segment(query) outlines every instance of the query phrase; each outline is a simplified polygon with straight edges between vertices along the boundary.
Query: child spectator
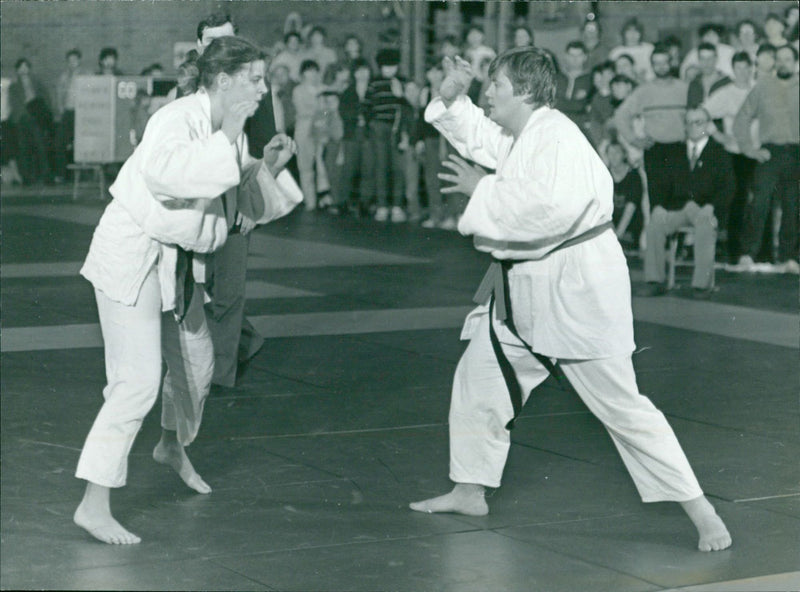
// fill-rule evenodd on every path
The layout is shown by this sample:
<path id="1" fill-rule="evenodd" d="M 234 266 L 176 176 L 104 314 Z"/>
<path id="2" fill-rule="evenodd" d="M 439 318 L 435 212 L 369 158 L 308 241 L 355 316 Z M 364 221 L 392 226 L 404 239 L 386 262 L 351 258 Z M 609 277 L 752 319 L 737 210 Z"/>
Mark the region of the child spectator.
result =
<path id="1" fill-rule="evenodd" d="M 342 95 L 340 103 L 340 112 L 343 123 L 344 168 L 342 178 L 342 195 L 345 202 L 352 204 L 358 216 L 365 216 L 368 211 L 369 201 L 372 197 L 373 187 L 373 157 L 371 151 L 367 123 L 368 114 L 367 93 L 372 73 L 367 61 L 363 58 L 353 61 L 353 80 Z M 336 207 L 341 211 L 343 206 L 340 204 Z"/>
<path id="2" fill-rule="evenodd" d="M 614 208 L 612 216 L 616 235 L 625 246 L 636 248 L 640 243 L 640 239 L 644 226 L 645 215 L 649 214 L 649 209 L 643 199 L 644 194 L 641 174 L 639 170 L 632 168 L 627 158 L 625 148 L 617 141 L 612 140 L 605 148 L 605 160 L 614 182 Z"/>
<path id="3" fill-rule="evenodd" d="M 380 70 L 378 75 L 369 83 L 366 99 L 369 106 L 368 122 L 373 156 L 375 163 L 375 189 L 377 204 L 375 215 L 375 221 L 386 221 L 391 216 L 391 222 L 405 222 L 407 217 L 401 206 L 403 195 L 403 177 L 402 160 L 397 148 L 400 142 L 399 133 L 400 110 L 404 101 L 402 85 L 397 76 L 400 59 L 399 50 L 391 48 L 379 50 L 376 60 Z"/>
<path id="4" fill-rule="evenodd" d="M 313 126 L 313 135 L 317 150 L 316 162 L 317 166 L 318 192 L 324 192 L 326 183 L 329 194 L 320 200 L 319 207 L 335 207 L 332 213 L 337 213 L 344 203 L 346 199 L 343 192 L 342 179 L 344 161 L 343 142 L 343 124 L 339 111 L 340 100 L 338 94 L 332 90 L 325 90 L 320 94 L 318 109 L 314 117 Z"/>
<path id="5" fill-rule="evenodd" d="M 314 165 L 315 164 L 316 148 L 312 132 L 313 124 L 313 119 L 318 107 L 318 96 L 322 89 L 320 82 L 320 69 L 317 63 L 311 60 L 307 60 L 302 63 L 300 68 L 301 82 L 293 89 L 292 100 L 296 118 L 294 137 L 297 148 L 297 161 L 300 177 L 300 183 L 304 197 L 305 207 L 307 211 L 316 209 L 316 189 Z"/>

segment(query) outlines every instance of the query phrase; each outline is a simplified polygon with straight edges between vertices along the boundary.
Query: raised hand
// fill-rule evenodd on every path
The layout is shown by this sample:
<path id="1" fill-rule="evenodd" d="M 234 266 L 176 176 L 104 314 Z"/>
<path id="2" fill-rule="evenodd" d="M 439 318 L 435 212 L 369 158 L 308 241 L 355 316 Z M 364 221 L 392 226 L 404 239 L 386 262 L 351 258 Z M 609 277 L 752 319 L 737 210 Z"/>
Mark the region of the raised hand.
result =
<path id="1" fill-rule="evenodd" d="M 472 165 L 456 155 L 450 155 L 448 160 L 442 162 L 443 166 L 453 171 L 453 174 L 445 173 L 438 173 L 438 178 L 447 182 L 453 183 L 453 185 L 441 189 L 441 193 L 463 193 L 469 196 L 472 194 L 480 180 L 487 174 L 484 170 L 476 165 Z"/>
<path id="2" fill-rule="evenodd" d="M 456 55 L 455 60 L 448 57 L 443 58 L 443 68 L 445 73 L 445 77 L 441 84 L 439 94 L 442 99 L 448 105 L 454 101 L 458 96 L 466 93 L 473 78 L 473 73 L 471 65 L 465 60 Z"/>
<path id="3" fill-rule="evenodd" d="M 274 176 L 283 169 L 292 156 L 296 151 L 296 145 L 293 139 L 284 133 L 279 133 L 272 138 L 264 148 L 263 153 L 263 161 L 273 175 Z"/>

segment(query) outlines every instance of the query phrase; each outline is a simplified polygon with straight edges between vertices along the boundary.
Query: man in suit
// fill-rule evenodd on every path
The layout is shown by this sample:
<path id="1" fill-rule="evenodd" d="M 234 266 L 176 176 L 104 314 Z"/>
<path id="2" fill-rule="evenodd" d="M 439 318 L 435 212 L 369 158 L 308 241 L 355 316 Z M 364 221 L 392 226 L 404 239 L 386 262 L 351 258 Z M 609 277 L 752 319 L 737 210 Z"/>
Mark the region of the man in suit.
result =
<path id="1" fill-rule="evenodd" d="M 687 109 L 685 120 L 687 137 L 685 153 L 682 157 L 669 165 L 672 175 L 671 199 L 654 205 L 647 230 L 647 245 L 645 253 L 645 278 L 648 284 L 645 290 L 640 291 L 636 294 L 649 297 L 666 293 L 665 280 L 666 241 L 668 236 L 682 227 L 691 226 L 694 230 L 694 270 L 692 279 L 693 297 L 706 299 L 714 288 L 714 267 L 718 222 L 718 218 L 724 220 L 728 201 L 733 192 L 735 183 L 730 156 L 721 145 L 708 135 L 710 116 L 704 108 Z"/>

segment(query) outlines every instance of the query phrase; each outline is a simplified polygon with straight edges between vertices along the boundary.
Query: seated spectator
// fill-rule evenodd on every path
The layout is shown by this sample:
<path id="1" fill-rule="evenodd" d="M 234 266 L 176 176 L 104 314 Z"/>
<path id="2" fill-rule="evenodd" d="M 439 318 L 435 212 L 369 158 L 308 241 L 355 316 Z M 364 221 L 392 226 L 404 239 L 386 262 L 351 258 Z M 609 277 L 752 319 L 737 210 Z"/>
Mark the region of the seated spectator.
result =
<path id="1" fill-rule="evenodd" d="M 99 75 L 116 76 L 122 75 L 122 72 L 117 68 L 118 56 L 117 48 L 111 47 L 105 47 L 100 51 L 98 59 L 98 69 L 96 73 Z"/>
<path id="2" fill-rule="evenodd" d="M 513 47 L 528 47 L 534 45 L 534 33 L 529 27 L 522 25 L 516 25 L 512 32 L 512 43 Z"/>
<path id="3" fill-rule="evenodd" d="M 756 62 L 757 53 L 759 45 L 759 35 L 757 26 L 751 19 L 745 19 L 738 22 L 736 26 L 735 49 L 746 52 L 749 56 L 752 64 Z"/>
<path id="4" fill-rule="evenodd" d="M 614 78 L 613 62 L 607 61 L 595 66 L 591 73 L 593 89 L 589 106 L 589 118 L 588 129 L 590 139 L 595 147 L 599 146 L 603 140 L 608 138 L 607 123 L 613 116 L 615 108 L 612 103 L 611 82 Z"/>
<path id="5" fill-rule="evenodd" d="M 591 92 L 593 87 L 591 75 L 585 71 L 586 57 L 586 50 L 581 41 L 570 41 L 566 47 L 562 70 L 556 75 L 556 90 L 555 107 L 570 118 L 585 132 L 588 120 L 588 108 Z"/>
<path id="6" fill-rule="evenodd" d="M 746 209 L 743 254 L 739 262 L 740 271 L 750 271 L 758 255 L 773 200 L 779 200 L 782 211 L 778 253 L 779 269 L 788 273 L 800 273 L 798 261 L 798 178 L 800 174 L 800 96 L 798 92 L 798 55 L 793 46 L 787 44 L 776 51 L 776 75 L 761 77 L 745 100 L 734 121 L 734 134 L 743 154 L 758 161 L 754 174 L 752 203 Z M 752 121 L 758 121 L 761 149 L 754 148 L 751 133 Z"/>
<path id="7" fill-rule="evenodd" d="M 646 205 L 643 200 L 644 195 L 642 179 L 640 171 L 631 167 L 628 161 L 625 149 L 619 142 L 611 140 L 605 148 L 605 160 L 614 181 L 614 208 L 612 219 L 617 237 L 623 245 L 636 248 L 640 241 L 640 237 L 644 227 L 644 218 L 643 214 L 647 209 Z"/>
<path id="8" fill-rule="evenodd" d="M 788 41 L 785 36 L 786 28 L 786 23 L 780 16 L 774 13 L 770 13 L 765 19 L 764 24 L 765 42 L 768 43 L 777 49 L 788 44 Z"/>
<path id="9" fill-rule="evenodd" d="M 776 61 L 776 49 L 771 45 L 766 43 L 759 46 L 757 53 L 755 77 L 756 80 L 774 76 Z"/>
<path id="10" fill-rule="evenodd" d="M 581 41 L 583 42 L 587 56 L 586 68 L 591 69 L 600 64 L 607 61 L 611 48 L 604 40 L 602 34 L 602 28 L 600 22 L 596 20 L 585 19 L 581 27 Z"/>
<path id="11" fill-rule="evenodd" d="M 473 25 L 469 27 L 466 37 L 466 45 L 463 53 L 466 60 L 470 62 L 476 79 L 482 82 L 480 65 L 483 60 L 488 57 L 493 59 L 496 55 L 496 51 L 484 44 L 484 32 L 480 27 Z"/>
<path id="12" fill-rule="evenodd" d="M 727 223 L 727 243 L 729 262 L 736 263 L 741 255 L 741 237 L 744 211 L 752 184 L 753 175 L 757 162 L 743 154 L 735 138 L 733 124 L 735 117 L 753 86 L 753 67 L 748 53 L 743 50 L 734 54 L 733 61 L 734 78 L 733 83 L 725 86 L 712 93 L 703 105 L 713 120 L 722 120 L 722 129 L 712 133 L 712 137 L 725 147 L 731 157 L 736 186 L 730 206 Z"/>
<path id="13" fill-rule="evenodd" d="M 650 80 L 653 76 L 652 68 L 649 60 L 653 50 L 653 44 L 644 41 L 644 29 L 640 22 L 636 18 L 632 18 L 625 22 L 621 30 L 622 44 L 612 49 L 609 54 L 609 59 L 615 61 L 620 55 L 625 54 L 629 55 L 632 59 L 634 64 L 634 70 L 632 78 L 640 82 Z"/>
<path id="14" fill-rule="evenodd" d="M 311 29 L 308 38 L 308 47 L 303 53 L 303 60 L 314 60 L 318 65 L 321 73 L 325 72 L 329 65 L 335 63 L 337 60 L 336 52 L 326 45 L 326 32 L 324 28 L 320 26 L 316 26 Z"/>
<path id="15" fill-rule="evenodd" d="M 24 186 L 43 182 L 49 184 L 53 182 L 53 174 L 48 151 L 53 133 L 53 119 L 48 96 L 45 86 L 34 74 L 30 62 L 25 58 L 21 58 L 15 63 L 16 79 L 9 87 L 10 119 L 14 127 L 17 144 L 16 152 L 18 169 Z"/>
<path id="16" fill-rule="evenodd" d="M 636 292 L 641 296 L 654 296 L 666 293 L 665 279 L 666 249 L 667 237 L 684 226 L 692 226 L 694 233 L 694 269 L 691 283 L 694 297 L 707 299 L 714 287 L 714 266 L 718 223 L 717 216 L 724 216 L 727 202 L 733 191 L 734 179 L 729 155 L 720 144 L 708 136 L 710 117 L 703 108 L 687 110 L 685 119 L 687 140 L 684 153 L 675 161 L 668 163 L 675 189 L 670 199 L 659 203 L 653 207 L 646 232 L 647 236 L 645 252 L 645 279 L 648 283 L 647 288 Z"/>
<path id="17" fill-rule="evenodd" d="M 718 68 L 718 62 L 717 49 L 713 44 L 706 42 L 702 42 L 698 47 L 697 51 L 700 73 L 689 83 L 687 105 L 690 108 L 695 108 L 701 105 L 706 98 L 712 93 L 722 87 L 731 83 L 731 79 Z"/>
<path id="18" fill-rule="evenodd" d="M 698 32 L 699 44 L 711 44 L 716 50 L 718 58 L 718 67 L 725 75 L 729 77 L 733 75 L 731 62 L 734 51 L 733 47 L 722 42 L 722 38 L 725 32 L 725 28 L 720 25 L 712 23 L 707 23 L 699 27 Z M 700 45 L 688 52 L 681 66 L 681 78 L 685 80 L 691 80 L 687 72 L 690 67 L 699 65 L 699 50 Z"/>
<path id="19" fill-rule="evenodd" d="M 270 68 L 275 68 L 279 66 L 285 66 L 288 70 L 291 80 L 296 83 L 300 82 L 300 67 L 303 61 L 302 44 L 301 38 L 299 33 L 295 31 L 290 31 L 284 37 L 284 49 L 276 55 L 270 64 Z"/>

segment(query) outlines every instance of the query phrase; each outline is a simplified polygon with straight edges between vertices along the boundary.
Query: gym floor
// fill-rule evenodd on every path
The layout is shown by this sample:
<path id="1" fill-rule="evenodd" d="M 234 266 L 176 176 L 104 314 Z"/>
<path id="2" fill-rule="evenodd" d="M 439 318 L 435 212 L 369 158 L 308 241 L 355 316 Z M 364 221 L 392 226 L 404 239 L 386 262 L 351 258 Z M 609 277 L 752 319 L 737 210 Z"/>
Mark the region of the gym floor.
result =
<path id="1" fill-rule="evenodd" d="M 718 292 L 704 302 L 688 298 L 689 268 L 678 268 L 679 288 L 664 298 L 634 299 L 637 353 L 633 356 L 640 387 L 668 417 L 707 494 L 730 529 L 735 543 L 729 550 L 710 554 L 697 552 L 695 530 L 676 504 L 642 504 L 606 432 L 569 387 L 549 380 L 534 393 L 516 427 L 503 487 L 489 493 L 490 516 L 426 515 L 409 511 L 407 503 L 449 490 L 447 418 L 451 377 L 463 348 L 458 331 L 488 260 L 459 234 L 299 211 L 254 233 L 249 268 L 247 314 L 268 340 L 260 352 L 242 371 L 237 388 L 213 389 L 199 437 L 188 451 L 198 471 L 214 490 L 210 495 L 195 494 L 150 455 L 160 432 L 158 404 L 146 419 L 131 454 L 128 485 L 111 496 L 116 517 L 144 540 L 139 546 L 115 547 L 96 542 L 70 520 L 85 485 L 73 476 L 81 445 L 101 404 L 104 381 L 103 351 L 92 287 L 77 274 L 104 203 L 84 196 L 72 202 L 69 187 L 37 192 L 2 192 L 2 507 L 1 589 L 207 590 L 588 591 L 639 592 L 668 590 L 737 591 L 800 589 L 800 450 L 798 276 L 717 273 Z M 633 285 L 642 281 L 641 265 L 631 260 Z"/>

